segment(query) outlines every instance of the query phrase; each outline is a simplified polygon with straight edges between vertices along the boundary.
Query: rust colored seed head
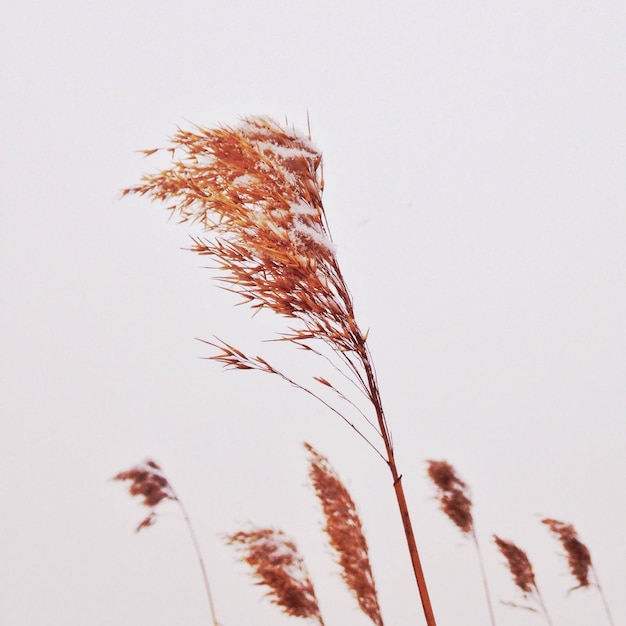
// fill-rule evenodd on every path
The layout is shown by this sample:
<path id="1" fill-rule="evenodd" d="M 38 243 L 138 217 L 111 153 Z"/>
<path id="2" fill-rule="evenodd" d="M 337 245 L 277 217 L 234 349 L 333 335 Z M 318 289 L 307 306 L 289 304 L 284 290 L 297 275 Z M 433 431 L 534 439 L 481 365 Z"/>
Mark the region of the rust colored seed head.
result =
<path id="1" fill-rule="evenodd" d="M 244 119 L 238 126 L 212 129 L 197 127 L 194 132 L 179 130 L 172 139 L 171 155 L 176 156 L 169 168 L 143 178 L 141 184 L 124 190 L 124 194 L 140 194 L 163 202 L 184 221 L 200 222 L 204 232 L 193 240 L 192 251 L 212 258 L 226 288 L 238 294 L 255 310 L 267 308 L 280 315 L 301 322 L 282 336 L 288 340 L 301 341 L 320 336 L 340 353 L 355 351 L 364 355 L 364 338 L 355 321 L 352 300 L 337 262 L 322 203 L 321 153 L 308 139 L 268 118 L 253 117 Z"/>
<path id="2" fill-rule="evenodd" d="M 262 528 L 239 532 L 227 537 L 227 543 L 233 546 L 243 553 L 243 559 L 253 570 L 253 575 L 257 580 L 259 585 L 265 585 L 269 589 L 267 593 L 272 603 L 280 607 L 288 615 L 305 618 L 314 618 L 323 626 L 323 622 L 314 589 L 303 560 L 298 551 L 295 543 L 279 530 Z"/>
<path id="3" fill-rule="evenodd" d="M 329 539 L 330 544 L 336 552 L 339 564 L 342 569 L 342 578 L 348 588 L 357 600 L 360 608 L 377 626 L 384 626 L 369 558 L 368 546 L 362 528 L 362 524 L 354 503 L 348 491 L 330 464 L 327 458 L 318 453 L 309 443 L 303 444 L 311 456 L 309 473 L 313 486 L 322 506 L 326 520 L 325 531 Z"/>
<path id="4" fill-rule="evenodd" d="M 561 543 L 566 553 L 568 561 L 568 565 L 571 573 L 578 582 L 578 587 L 587 587 L 590 585 L 589 574 L 592 564 L 590 552 L 586 546 L 579 540 L 573 525 L 562 522 L 554 519 L 547 518 L 542 520 L 542 523 L 548 526 L 552 533 L 555 534 Z"/>
<path id="5" fill-rule="evenodd" d="M 525 552 L 511 542 L 507 542 L 496 535 L 492 535 L 497 546 L 507 561 L 509 569 L 514 579 L 516 586 L 521 590 L 525 597 L 533 593 L 537 590 L 533 569 L 531 564 Z"/>
<path id="6" fill-rule="evenodd" d="M 468 487 L 458 476 L 452 466 L 445 461 L 428 460 L 428 475 L 438 489 L 438 497 L 441 509 L 464 534 L 470 533 L 473 529 L 472 502 L 468 494 Z"/>
<path id="7" fill-rule="evenodd" d="M 138 531 L 155 523 L 156 519 L 156 513 L 155 508 L 163 499 L 178 500 L 166 477 L 162 474 L 160 466 L 152 460 L 148 459 L 128 470 L 118 473 L 113 480 L 124 481 L 131 481 L 129 488 L 129 493 L 133 496 L 141 497 L 145 506 L 152 509 L 149 515 L 140 522 L 136 529 Z"/>

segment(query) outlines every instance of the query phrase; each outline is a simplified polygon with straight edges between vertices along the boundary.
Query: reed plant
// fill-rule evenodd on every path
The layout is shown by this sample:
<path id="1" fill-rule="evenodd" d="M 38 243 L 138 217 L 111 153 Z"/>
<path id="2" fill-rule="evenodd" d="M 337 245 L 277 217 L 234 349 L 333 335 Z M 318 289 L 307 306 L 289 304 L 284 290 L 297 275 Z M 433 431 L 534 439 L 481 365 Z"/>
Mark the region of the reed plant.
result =
<path id="1" fill-rule="evenodd" d="M 217 619 L 213 597 L 205 564 L 194 529 L 187 511 L 179 497 L 157 463 L 151 459 L 147 459 L 131 468 L 114 475 L 113 480 L 126 482 L 130 481 L 129 492 L 132 496 L 141 498 L 144 506 L 149 509 L 148 515 L 142 519 L 135 529 L 136 533 L 156 523 L 158 513 L 157 508 L 162 502 L 167 500 L 176 502 L 181 511 L 192 541 L 194 550 L 199 562 L 205 591 L 209 605 L 210 614 L 213 626 L 219 626 Z"/>
<path id="2" fill-rule="evenodd" d="M 446 461 L 427 460 L 427 474 L 437 489 L 437 497 L 442 511 L 457 527 L 463 535 L 471 539 L 475 547 L 478 558 L 486 601 L 491 624 L 495 626 L 495 619 L 485 566 L 472 512 L 473 505 L 469 488 L 465 482 L 460 478 L 452 465 Z"/>
<path id="3" fill-rule="evenodd" d="M 297 378 L 262 356 L 247 353 L 220 338 L 204 341 L 214 350 L 210 358 L 228 369 L 258 371 L 276 376 L 319 401 L 350 427 L 388 468 L 427 626 L 436 624 L 421 563 L 370 350 L 367 335 L 357 323 L 352 298 L 341 270 L 322 200 L 323 186 L 322 155 L 310 138 L 267 117 L 247 117 L 233 127 L 178 129 L 167 148 L 143 150 L 146 156 L 162 151 L 170 155 L 170 166 L 142 177 L 140 184 L 123 190 L 124 195 L 139 195 L 164 203 L 172 215 L 199 228 L 191 237 L 191 251 L 211 259 L 221 287 L 239 296 L 255 313 L 267 309 L 286 321 L 285 329 L 273 339 L 316 359 L 331 375 L 316 375 L 308 379 Z M 309 477 L 326 519 L 324 530 L 341 570 L 341 577 L 362 611 L 378 626 L 383 623 L 364 533 L 354 502 L 326 457 L 305 443 L 309 458 Z M 288 615 L 324 622 L 311 579 L 294 540 L 278 529 L 250 527 L 225 537 L 249 566 L 257 583 L 266 587 L 269 599 Z M 476 547 L 491 624 L 496 625 L 483 558 L 476 531 L 470 489 L 448 462 L 429 460 L 427 474 L 436 487 L 440 509 Z M 214 626 L 218 626 L 205 567 L 189 517 L 174 490 L 156 462 L 149 460 L 115 476 L 115 480 L 131 480 L 130 494 L 142 497 L 149 514 L 138 524 L 137 531 L 155 523 L 158 504 L 172 499 L 180 506 L 198 555 Z M 494 541 L 526 603 L 504 603 L 541 614 L 548 625 L 552 624 L 527 554 L 516 545 L 493 534 Z M 572 525 L 548 518 L 542 521 L 560 541 L 579 589 L 593 585 L 599 590 L 611 626 L 613 622 L 587 547 L 581 543 Z"/>
<path id="4" fill-rule="evenodd" d="M 310 381 L 297 380 L 268 362 L 265 358 L 248 354 L 220 339 L 205 342 L 218 351 L 211 357 L 228 368 L 259 371 L 275 375 L 322 402 L 357 433 L 385 463 L 388 468 L 427 625 L 435 626 L 435 620 L 417 547 L 392 440 L 367 339 L 356 320 L 352 298 L 340 268 L 322 200 L 323 182 L 321 153 L 308 137 L 267 117 L 249 117 L 232 127 L 178 129 L 165 151 L 171 155 L 171 166 L 143 177 L 140 184 L 124 190 L 124 194 L 135 194 L 163 202 L 180 221 L 198 223 L 201 232 L 192 237 L 191 250 L 213 260 L 223 287 L 241 297 L 254 311 L 269 309 L 289 322 L 277 339 L 326 361 L 337 375 L 338 382 L 317 375 Z M 369 409 L 359 409 L 359 397 L 365 397 Z M 144 152 L 149 156 L 159 149 L 151 149 Z M 330 390 L 332 400 L 323 395 Z"/>

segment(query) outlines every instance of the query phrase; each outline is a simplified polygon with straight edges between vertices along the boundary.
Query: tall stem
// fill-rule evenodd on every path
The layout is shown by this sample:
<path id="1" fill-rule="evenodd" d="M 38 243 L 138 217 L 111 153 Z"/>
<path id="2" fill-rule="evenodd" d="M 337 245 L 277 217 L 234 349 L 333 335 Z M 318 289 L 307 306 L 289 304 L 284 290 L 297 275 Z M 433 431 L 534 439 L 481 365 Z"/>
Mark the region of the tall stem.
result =
<path id="1" fill-rule="evenodd" d="M 366 373 L 371 399 L 376 411 L 379 426 L 387 454 L 387 463 L 392 475 L 394 488 L 413 569 L 420 597 L 427 626 L 436 626 L 436 623 L 413 531 L 412 524 L 401 481 L 402 477 L 397 470 L 391 438 L 385 418 L 375 375 L 369 359 L 369 354 L 364 340 L 360 343 L 363 347 L 360 356 Z"/>
<path id="2" fill-rule="evenodd" d="M 405 534 L 413 568 L 426 621 L 428 626 L 436 626 L 434 615 L 427 588 L 412 527 L 411 521 L 401 481 L 402 476 L 398 473 L 392 456 L 389 465 L 394 481 L 394 488 L 403 524 Z"/>
<path id="3" fill-rule="evenodd" d="M 179 505 L 191 537 L 201 570 L 206 594 L 208 600 L 213 626 L 220 626 L 216 616 L 214 603 L 204 562 L 200 549 L 199 544 L 189 517 L 186 510 L 181 501 L 177 498 L 178 505 Z"/>

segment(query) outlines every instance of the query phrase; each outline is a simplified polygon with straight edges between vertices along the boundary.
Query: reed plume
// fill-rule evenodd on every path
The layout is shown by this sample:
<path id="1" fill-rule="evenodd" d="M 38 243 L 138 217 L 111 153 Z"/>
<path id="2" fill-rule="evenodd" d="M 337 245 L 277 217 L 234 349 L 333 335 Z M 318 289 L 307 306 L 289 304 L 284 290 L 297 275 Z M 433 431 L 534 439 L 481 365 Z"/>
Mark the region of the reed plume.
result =
<path id="1" fill-rule="evenodd" d="M 508 567 L 513 577 L 514 583 L 522 593 L 523 598 L 534 602 L 538 608 L 526 605 L 521 605 L 511 602 L 504 603 L 517 608 L 523 608 L 530 611 L 542 614 L 549 625 L 552 624 L 541 594 L 537 585 L 532 565 L 526 553 L 512 542 L 506 541 L 493 534 L 494 541 L 501 553 L 507 561 Z"/>
<path id="2" fill-rule="evenodd" d="M 212 358 L 228 368 L 260 371 L 276 375 L 322 402 L 361 436 L 386 463 L 390 471 L 423 609 L 428 626 L 436 626 L 392 444 L 366 336 L 356 322 L 352 299 L 339 266 L 322 201 L 323 182 L 321 153 L 310 139 L 265 117 L 248 117 L 235 127 L 203 128 L 176 131 L 168 150 L 172 156 L 172 166 L 152 175 L 145 175 L 139 185 L 124 190 L 124 194 L 136 194 L 167 203 L 169 210 L 184 222 L 196 222 L 202 227 L 202 234 L 192 238 L 192 250 L 213 260 L 224 288 L 237 294 L 256 311 L 267 309 L 290 321 L 287 329 L 278 338 L 327 361 L 342 380 L 366 398 L 374 416 L 369 416 L 336 384 L 319 375 L 306 384 L 295 380 L 259 356 L 249 356 L 230 344 L 220 340 L 206 342 L 219 351 Z M 326 400 L 324 396 L 330 390 L 335 401 Z M 146 156 L 158 150 L 145 150 Z M 347 417 L 350 410 L 356 417 Z"/>
<path id="3" fill-rule="evenodd" d="M 377 626 L 383 625 L 374 579 L 369 559 L 369 551 L 362 527 L 362 523 L 350 494 L 327 459 L 313 448 L 309 443 L 303 444 L 309 453 L 309 476 L 322 507 L 326 521 L 324 530 L 335 553 L 342 571 L 341 575 L 344 582 L 357 601 L 360 608 Z"/>
<path id="4" fill-rule="evenodd" d="M 586 545 L 581 542 L 572 524 L 549 518 L 541 520 L 559 540 L 565 552 L 568 562 L 568 566 L 572 575 L 578 584 L 569 591 L 580 588 L 585 588 L 592 585 L 597 588 L 602 600 L 607 616 L 609 623 L 613 624 L 612 617 L 595 569 L 593 565 L 590 552 Z M 593 579 L 593 584 L 590 579 L 590 574 Z"/>
<path id="5" fill-rule="evenodd" d="M 470 489 L 458 475 L 452 465 L 445 461 L 427 460 L 427 474 L 436 487 L 440 508 L 445 514 L 459 529 L 467 537 L 471 537 L 477 552 L 489 615 L 492 626 L 495 626 L 495 618 L 482 553 L 476 532 L 472 511 L 473 504 L 470 495 Z"/>
<path id="6" fill-rule="evenodd" d="M 579 540 L 573 525 L 549 518 L 545 518 L 541 522 L 548 526 L 551 532 L 557 536 L 563 547 L 566 553 L 571 574 L 577 580 L 578 585 L 572 589 L 583 587 L 588 587 L 590 584 L 589 575 L 592 564 L 589 549 Z"/>
<path id="7" fill-rule="evenodd" d="M 258 528 L 247 531 L 241 531 L 227 537 L 227 543 L 233 546 L 243 554 L 242 558 L 253 570 L 253 576 L 259 585 L 268 587 L 267 595 L 272 603 L 278 606 L 288 615 L 297 617 L 314 619 L 322 626 L 324 625 L 312 582 L 303 560 L 298 551 L 295 543 L 282 531 L 269 528 Z"/>
<path id="8" fill-rule="evenodd" d="M 473 529 L 472 502 L 469 496 L 469 490 L 466 484 L 457 475 L 452 465 L 445 461 L 427 460 L 427 471 L 429 477 L 438 489 L 438 497 L 441 509 L 448 517 L 461 531 L 465 535 L 471 534 Z"/>
<path id="9" fill-rule="evenodd" d="M 142 529 L 152 525 L 156 522 L 157 516 L 156 507 L 164 500 L 179 501 L 169 482 L 162 472 L 160 466 L 150 458 L 145 461 L 117 474 L 113 479 L 119 481 L 130 481 L 129 490 L 130 495 L 143 498 L 142 504 L 151 511 L 137 526 L 134 531 L 138 532 Z"/>
<path id="10" fill-rule="evenodd" d="M 192 540 L 194 548 L 201 570 L 205 592 L 207 596 L 213 626 L 219 626 L 216 616 L 215 608 L 205 565 L 195 533 L 188 514 L 182 502 L 157 463 L 149 458 L 127 470 L 120 472 L 112 478 L 117 481 L 130 481 L 129 492 L 132 496 L 142 497 L 142 504 L 150 509 L 150 513 L 139 523 L 135 530 L 137 532 L 155 523 L 157 518 L 156 507 L 164 500 L 176 501 L 181 511 Z"/>

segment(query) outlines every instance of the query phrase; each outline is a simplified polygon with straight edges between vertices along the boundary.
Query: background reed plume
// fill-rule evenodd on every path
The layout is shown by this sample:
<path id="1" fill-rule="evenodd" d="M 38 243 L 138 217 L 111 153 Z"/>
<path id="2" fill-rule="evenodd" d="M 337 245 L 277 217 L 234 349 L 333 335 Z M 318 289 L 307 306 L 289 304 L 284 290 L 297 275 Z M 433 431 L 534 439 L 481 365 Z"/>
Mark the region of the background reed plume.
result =
<path id="1" fill-rule="evenodd" d="M 532 565 L 526 553 L 520 548 L 513 543 L 502 539 L 496 535 L 492 536 L 498 548 L 507 561 L 508 567 L 513 577 L 514 583 L 522 593 L 523 599 L 530 600 L 535 603 L 537 608 L 526 605 L 521 605 L 511 602 L 503 603 L 517 608 L 523 608 L 530 611 L 539 613 L 543 616 L 547 623 L 551 626 L 551 621 L 541 594 L 537 585 Z"/>
<path id="2" fill-rule="evenodd" d="M 268 587 L 267 595 L 273 604 L 277 605 L 288 615 L 297 617 L 314 619 L 322 626 L 324 624 L 319 607 L 313 585 L 304 562 L 297 549 L 295 542 L 282 531 L 269 528 L 254 528 L 248 531 L 241 531 L 227 537 L 227 543 L 238 549 L 243 554 L 242 558 L 253 570 L 253 575 L 259 585 Z"/>
<path id="3" fill-rule="evenodd" d="M 441 509 L 466 537 L 470 537 L 474 544 L 477 552 L 486 600 L 492 626 L 495 626 L 495 618 L 483 558 L 475 528 L 472 512 L 472 502 L 469 489 L 465 482 L 461 480 L 452 465 L 445 461 L 427 460 L 427 474 L 437 489 L 437 497 Z"/>
<path id="4" fill-rule="evenodd" d="M 237 294 L 256 311 L 268 309 L 289 320 L 289 327 L 278 338 L 325 360 L 348 386 L 368 401 L 370 416 L 334 382 L 317 375 L 308 384 L 296 381 L 261 357 L 248 355 L 224 341 L 207 342 L 220 351 L 212 358 L 229 368 L 260 371 L 276 375 L 319 400 L 355 430 L 385 462 L 389 468 L 423 609 L 428 626 L 436 625 L 419 557 L 406 501 L 367 340 L 356 322 L 352 299 L 339 266 L 322 202 L 321 154 L 309 139 L 264 117 L 249 117 L 235 127 L 203 128 L 176 131 L 168 150 L 172 156 L 172 166 L 155 174 L 143 176 L 141 184 L 124 190 L 124 194 L 140 194 L 163 202 L 182 220 L 200 223 L 203 233 L 193 238 L 192 250 L 213 260 L 225 288 Z M 333 400 L 322 397 L 330 390 Z M 158 150 L 145 150 L 147 156 Z"/>
<path id="5" fill-rule="evenodd" d="M 586 545 L 581 542 L 572 524 L 549 518 L 541 520 L 559 540 L 565 552 L 570 572 L 576 580 L 578 584 L 571 589 L 586 588 L 592 585 L 598 589 L 606 612 L 609 623 L 613 624 L 612 617 L 605 597 L 592 561 L 590 552 Z M 589 579 L 592 574 L 593 582 Z"/>
<path id="6" fill-rule="evenodd" d="M 179 501 L 168 480 L 163 474 L 159 465 L 151 459 L 146 459 L 145 461 L 117 474 L 113 479 L 119 481 L 130 481 L 129 490 L 130 495 L 143 498 L 142 504 L 150 510 L 149 514 L 136 526 L 136 532 L 154 524 L 157 518 L 156 506 L 164 500 Z"/>
<path id="7" fill-rule="evenodd" d="M 374 579 L 369 559 L 369 553 L 360 518 L 350 494 L 326 458 L 319 453 L 309 444 L 305 443 L 305 447 L 309 453 L 309 476 L 322 507 L 326 520 L 324 530 L 335 553 L 342 571 L 342 578 L 363 612 L 378 626 L 383 625 Z"/>
<path id="8" fill-rule="evenodd" d="M 130 481 L 129 492 L 132 496 L 142 497 L 143 503 L 151 512 L 136 526 L 136 532 L 154 524 L 157 518 L 156 507 L 164 500 L 176 501 L 181 511 L 192 540 L 194 548 L 201 570 L 205 592 L 207 596 L 213 626 L 219 626 L 216 615 L 215 608 L 205 565 L 195 533 L 188 514 L 180 499 L 156 462 L 150 459 L 146 459 L 141 463 L 117 474 L 113 479 L 119 481 Z"/>

